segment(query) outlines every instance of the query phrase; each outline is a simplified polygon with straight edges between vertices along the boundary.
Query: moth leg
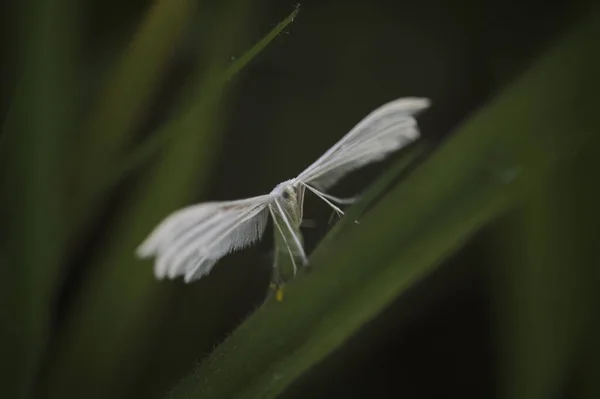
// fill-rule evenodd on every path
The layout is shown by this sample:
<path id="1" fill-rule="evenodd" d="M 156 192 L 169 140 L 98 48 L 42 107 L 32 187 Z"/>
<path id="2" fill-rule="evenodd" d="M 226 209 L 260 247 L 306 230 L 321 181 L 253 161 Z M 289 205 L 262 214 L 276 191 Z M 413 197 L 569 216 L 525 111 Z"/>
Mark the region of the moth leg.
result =
<path id="1" fill-rule="evenodd" d="M 275 225 L 281 235 L 282 238 L 290 256 L 292 262 L 293 270 L 293 274 L 296 275 L 297 271 L 297 267 L 293 254 L 286 237 L 281 227 L 278 222 L 271 205 L 269 205 L 269 212 L 270 210 Z M 277 252 L 278 252 L 277 248 L 275 248 L 275 255 L 277 258 Z M 282 217 L 285 218 L 284 214 Z"/>
<path id="2" fill-rule="evenodd" d="M 352 204 L 359 200 L 360 199 L 360 195 L 348 198 L 344 198 L 336 197 L 332 195 L 321 192 L 320 193 L 321 195 L 326 198 L 333 202 L 343 205 L 348 204 Z"/>
<path id="3" fill-rule="evenodd" d="M 310 219 L 303 219 L 300 225 L 302 227 L 309 228 L 313 228 L 317 226 L 317 224 L 314 220 Z"/>
<path id="4" fill-rule="evenodd" d="M 273 264 L 272 271 L 271 279 L 271 283 L 270 285 L 273 290 L 283 282 L 279 269 L 276 265 L 279 265 L 279 252 L 278 248 L 274 248 L 274 256 L 272 266 Z"/>
<path id="5" fill-rule="evenodd" d="M 339 204 L 350 204 L 354 203 L 360 199 L 360 195 L 357 195 L 353 197 L 347 198 L 342 198 L 336 197 L 332 195 L 324 193 L 319 191 L 319 194 L 323 197 Z M 332 223 L 333 218 L 333 214 L 332 214 L 329 219 L 328 224 Z M 358 220 L 354 220 L 355 225 L 356 224 L 360 224 Z M 318 191 L 315 188 L 313 192 Z"/>
<path id="6" fill-rule="evenodd" d="M 325 194 L 305 183 L 301 182 L 301 183 L 321 199 L 325 202 L 332 208 L 333 208 L 335 212 L 339 215 L 344 215 L 344 212 L 330 201 L 326 198 L 329 196 Z"/>
<path id="7" fill-rule="evenodd" d="M 334 210 L 333 210 L 330 215 L 329 219 L 328 220 L 328 224 L 331 224 L 333 221 L 335 216 L 341 216 Z"/>
<path id="8" fill-rule="evenodd" d="M 277 200 L 275 200 L 275 203 L 281 213 L 281 216 L 292 237 L 300 255 L 304 266 L 308 263 L 308 260 L 301 242 L 291 224 L 283 209 Z M 286 241 L 286 245 L 291 255 L 293 259 L 293 254 L 290 248 Z M 281 228 L 279 227 L 279 228 L 281 232 Z"/>

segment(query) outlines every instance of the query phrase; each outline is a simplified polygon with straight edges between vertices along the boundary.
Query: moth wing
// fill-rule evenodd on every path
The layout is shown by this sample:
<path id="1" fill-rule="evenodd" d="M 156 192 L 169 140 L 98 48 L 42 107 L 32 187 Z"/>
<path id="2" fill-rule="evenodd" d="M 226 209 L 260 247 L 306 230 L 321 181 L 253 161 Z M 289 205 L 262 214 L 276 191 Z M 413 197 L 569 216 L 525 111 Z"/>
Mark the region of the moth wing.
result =
<path id="1" fill-rule="evenodd" d="M 370 113 L 349 132 L 316 161 L 303 171 L 296 179 L 308 184 L 321 190 L 325 190 L 334 184 L 341 178 L 348 173 L 367 164 L 382 160 L 391 153 L 403 147 L 418 138 L 420 134 L 414 117 L 417 113 L 429 107 L 430 101 L 425 98 L 416 98 L 410 97 L 395 100 L 383 105 Z"/>
<path id="2" fill-rule="evenodd" d="M 271 197 L 266 195 L 242 200 L 204 203 L 184 208 L 173 213 L 163 220 L 137 249 L 137 256 L 143 258 L 156 257 L 155 276 L 160 279 L 166 277 L 173 278 L 184 276 L 185 283 L 197 280 L 210 272 L 217 261 L 228 253 L 246 247 L 259 240 L 263 235 L 269 216 L 267 206 Z"/>

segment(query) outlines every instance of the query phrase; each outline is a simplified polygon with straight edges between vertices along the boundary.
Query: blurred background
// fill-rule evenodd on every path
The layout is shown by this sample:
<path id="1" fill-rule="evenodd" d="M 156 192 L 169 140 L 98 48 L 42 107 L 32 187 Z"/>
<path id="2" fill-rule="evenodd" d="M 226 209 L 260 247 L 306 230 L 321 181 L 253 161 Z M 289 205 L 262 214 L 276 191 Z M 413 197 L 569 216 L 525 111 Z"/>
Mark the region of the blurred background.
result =
<path id="1" fill-rule="evenodd" d="M 192 284 L 154 280 L 152 262 L 134 259 L 134 249 L 158 222 L 172 210 L 199 201 L 238 199 L 270 192 L 275 185 L 298 174 L 373 109 L 392 99 L 408 96 L 429 97 L 434 105 L 419 118 L 426 154 L 432 157 L 468 120 L 493 106 L 494 99 L 573 31 L 593 20 L 594 6 L 592 1 L 470 1 L 461 3 L 439 0 L 415 2 L 393 1 L 246 1 L 157 0 L 115 1 L 41 0 L 3 3 L 2 130 L 0 145 L 2 220 L 0 230 L 0 397 L 10 398 L 162 398 L 262 304 L 268 292 L 272 258 L 272 233 L 269 229 L 260 244 L 224 258 L 209 276 Z M 586 152 L 573 155 L 552 154 L 552 178 L 529 199 L 514 203 L 469 234 L 469 239 L 437 261 L 427 277 L 399 292 L 340 344 L 326 349 L 320 359 L 287 384 L 277 397 L 383 397 L 428 398 L 444 396 L 533 398 L 600 397 L 597 304 L 598 260 L 593 251 L 598 218 L 593 188 L 596 184 L 595 146 L 585 144 Z M 535 119 L 581 127 L 593 144 L 600 125 L 567 110 L 598 109 L 597 96 L 586 96 L 598 87 L 598 55 L 583 51 L 590 60 L 563 59 L 562 76 L 590 86 L 541 80 L 532 86 L 539 97 L 575 99 L 563 115 L 559 108 L 540 107 Z M 334 188 L 332 195 L 352 196 L 392 169 L 404 153 L 355 173 Z M 331 229 L 329 208 L 308 197 L 304 214 L 316 224 L 304 232 L 309 253 Z M 496 120 L 504 127 L 534 125 L 522 118 Z M 587 29 L 571 43 L 598 43 Z M 464 148 L 458 158 L 485 157 L 474 147 Z M 514 108 L 535 106 L 515 95 Z M 527 258 L 531 247 L 540 248 L 541 258 Z M 173 393 L 173 398 L 210 396 Z M 437 185 L 440 181 L 424 179 L 423 185 Z M 437 231 L 431 220 L 425 229 Z"/>

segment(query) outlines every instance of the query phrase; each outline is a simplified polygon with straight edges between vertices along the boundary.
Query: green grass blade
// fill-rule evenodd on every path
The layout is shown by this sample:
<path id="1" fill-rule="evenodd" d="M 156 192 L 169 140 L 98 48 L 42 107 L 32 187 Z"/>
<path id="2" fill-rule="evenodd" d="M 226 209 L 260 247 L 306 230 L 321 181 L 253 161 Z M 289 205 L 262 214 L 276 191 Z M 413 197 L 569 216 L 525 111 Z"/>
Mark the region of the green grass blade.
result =
<path id="1" fill-rule="evenodd" d="M 104 194 L 104 183 L 107 178 L 107 165 L 113 165 L 122 162 L 123 152 L 130 143 L 144 113 L 153 97 L 166 65 L 171 59 L 174 49 L 181 40 L 186 28 L 196 14 L 197 2 L 193 0 L 174 0 L 172 1 L 154 1 L 144 16 L 136 34 L 115 67 L 110 73 L 86 122 L 75 159 L 78 173 L 78 191 L 75 204 L 75 221 L 79 224 L 75 226 L 74 234 L 78 234 L 82 224 L 87 222 L 93 212 L 98 210 L 98 205 Z"/>
<path id="2" fill-rule="evenodd" d="M 494 252 L 494 289 L 497 314 L 496 333 L 499 342 L 501 391 L 499 397 L 514 398 L 549 398 L 566 391 L 568 383 L 576 390 L 581 389 L 569 379 L 581 359 L 592 359 L 596 355 L 588 356 L 588 348 L 594 346 L 593 338 L 589 343 L 584 341 L 594 328 L 598 301 L 597 286 L 600 274 L 597 265 L 597 244 L 600 237 L 596 227 L 600 222 L 597 206 L 599 198 L 596 188 L 591 186 L 590 181 L 598 181 L 600 166 L 596 153 L 600 147 L 600 137 L 595 133 L 588 145 L 572 159 L 556 166 L 546 178 L 529 181 L 530 194 L 501 224 L 496 237 L 497 246 Z M 595 366 L 587 365 L 584 373 L 593 372 Z M 532 156 L 542 158 L 546 155 L 532 151 Z"/>
<path id="3" fill-rule="evenodd" d="M 64 251 L 65 229 L 65 201 L 64 173 L 62 161 L 66 152 L 66 139 L 73 128 L 75 54 L 79 43 L 77 39 L 78 2 L 55 0 L 21 6 L 20 32 L 15 32 L 14 38 L 22 35 L 23 56 L 19 79 L 9 114 L 3 127 L 3 164 L 6 168 L 2 177 L 4 202 L 2 233 L 6 240 L 0 272 L 0 382 L 0 396 L 8 398 L 25 398 L 30 396 L 45 348 L 61 257 Z"/>
<path id="4" fill-rule="evenodd" d="M 286 27 L 294 21 L 299 11 L 300 4 L 297 4 L 292 12 L 282 21 L 258 42 L 241 56 L 234 61 L 232 63 L 226 70 L 223 76 L 223 81 L 226 82 L 232 79 L 267 47 L 271 41 L 281 34 Z"/>
<path id="5" fill-rule="evenodd" d="M 282 303 L 271 301 L 252 315 L 194 371 L 177 385 L 168 397 L 175 399 L 202 398 L 273 398 L 280 394 L 305 371 L 342 345 L 359 328 L 378 314 L 389 303 L 430 272 L 480 228 L 503 213 L 531 191 L 530 182 L 545 179 L 564 162 L 571 160 L 584 148 L 600 126 L 600 113 L 596 111 L 595 99 L 600 88 L 600 55 L 595 51 L 600 31 L 600 15 L 595 13 L 509 88 L 464 126 L 445 144 L 355 225 L 317 248 L 312 258 L 312 271 L 287 285 L 285 299 Z M 532 158 L 532 153 L 545 155 Z"/>

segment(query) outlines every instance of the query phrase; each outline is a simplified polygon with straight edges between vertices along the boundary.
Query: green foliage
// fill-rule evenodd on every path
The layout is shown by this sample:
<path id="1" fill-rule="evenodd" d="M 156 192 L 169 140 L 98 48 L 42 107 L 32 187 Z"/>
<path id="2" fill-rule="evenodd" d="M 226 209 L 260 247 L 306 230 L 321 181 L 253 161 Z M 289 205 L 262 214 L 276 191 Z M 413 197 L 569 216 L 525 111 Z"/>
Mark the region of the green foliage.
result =
<path id="1" fill-rule="evenodd" d="M 286 83 L 279 93 L 292 98 L 285 109 L 276 104 L 267 105 L 292 133 L 246 139 L 258 144 L 249 148 L 225 148 L 226 130 L 237 118 L 227 105 L 233 81 L 296 18 L 298 7 L 238 59 L 230 60 L 246 43 L 257 14 L 252 1 L 232 0 L 224 7 L 191 0 L 156 1 L 132 24 L 130 40 L 119 48 L 91 93 L 82 93 L 81 48 L 85 46 L 85 1 L 49 0 L 22 7 L 19 77 L 3 125 L 0 154 L 3 213 L 0 270 L 0 396 L 8 398 L 96 398 L 161 397 L 168 386 L 170 399 L 293 397 L 299 383 L 308 397 L 320 391 L 313 385 L 316 369 L 343 352 L 347 343 L 396 301 L 410 308 L 409 293 L 416 288 L 435 290 L 429 279 L 480 230 L 489 229 L 481 268 L 488 278 L 485 289 L 492 303 L 495 387 L 489 387 L 489 396 L 513 398 L 549 398 L 567 390 L 573 397 L 592 398 L 600 393 L 600 318 L 597 311 L 599 274 L 596 250 L 600 220 L 597 189 L 600 116 L 598 111 L 600 15 L 597 10 L 578 21 L 571 32 L 550 44 L 527 71 L 501 90 L 438 146 L 426 137 L 411 147 L 380 176 L 319 243 L 311 255 L 311 265 L 283 287 L 283 302 L 269 298 L 248 314 L 265 297 L 272 260 L 234 262 L 225 258 L 209 278 L 190 285 L 155 281 L 151 263 L 138 261 L 133 256 L 136 247 L 164 215 L 208 195 L 216 181 L 238 195 L 251 175 L 257 186 L 294 168 L 309 152 L 322 153 L 320 138 L 336 115 L 358 114 L 359 95 L 323 112 L 321 123 L 300 121 L 294 100 L 324 108 L 348 82 L 370 86 L 351 93 L 377 92 L 378 105 L 385 89 L 373 89 L 368 77 L 356 78 L 354 67 L 377 52 L 369 43 L 341 41 L 336 53 L 311 53 L 311 62 L 325 65 L 329 57 L 341 60 L 334 72 L 340 82 L 322 96 L 289 91 Z M 190 39 L 193 61 L 175 100 L 171 99 L 162 118 L 149 124 L 163 85 Z M 429 76 L 433 67 L 417 57 L 408 61 L 403 52 L 403 62 L 428 71 L 413 80 L 410 67 L 392 74 L 410 96 L 438 89 Z M 413 55 L 435 42 L 434 56 L 452 40 L 450 32 L 444 42 L 425 35 L 414 39 Z M 219 181 L 228 172 L 221 160 L 227 153 L 240 177 L 230 183 Z M 452 104 L 446 99 L 459 97 L 453 91 L 423 115 L 425 132 L 429 113 Z M 292 36 L 284 44 L 293 65 Z M 419 16 L 406 8 L 407 21 Z M 318 27 L 306 24 L 303 36 Z M 257 148 L 272 156 L 254 155 Z M 326 80 L 307 87 L 307 93 Z M 447 75 L 442 86 L 455 77 Z M 284 73 L 283 82 L 294 80 Z"/>

